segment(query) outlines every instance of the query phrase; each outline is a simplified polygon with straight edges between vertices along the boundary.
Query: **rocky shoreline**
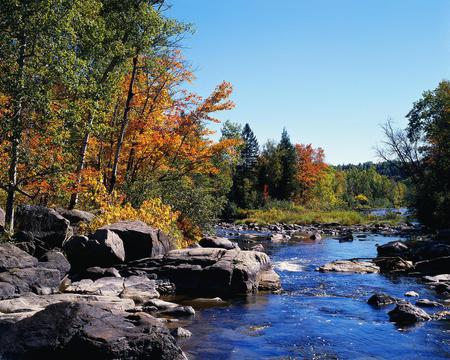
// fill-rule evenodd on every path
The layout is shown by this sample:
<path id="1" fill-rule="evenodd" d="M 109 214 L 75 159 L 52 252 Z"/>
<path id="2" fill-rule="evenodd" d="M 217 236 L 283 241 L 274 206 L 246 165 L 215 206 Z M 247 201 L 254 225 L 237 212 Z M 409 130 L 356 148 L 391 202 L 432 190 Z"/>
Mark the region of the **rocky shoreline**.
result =
<path id="1" fill-rule="evenodd" d="M 323 237 L 331 237 L 341 242 L 364 241 L 368 233 L 411 237 L 410 240 L 390 242 L 377 248 L 378 256 L 373 259 L 357 259 L 339 260 L 322 266 L 316 270 L 324 272 L 382 273 L 391 276 L 403 275 L 420 277 L 422 281 L 435 288 L 442 298 L 442 303 L 419 298 L 414 305 L 408 301 L 383 294 L 375 294 L 367 301 L 373 306 L 380 308 L 394 303 L 397 307 L 388 313 L 392 322 L 406 324 L 448 317 L 450 313 L 446 309 L 450 299 L 450 244 L 421 235 L 424 230 L 411 224 L 392 226 L 383 225 L 343 226 L 336 224 L 317 224 L 309 226 L 278 224 L 265 226 L 249 225 L 219 224 L 220 233 L 231 239 L 239 239 L 242 249 L 234 242 L 226 238 L 214 236 L 206 237 L 188 249 L 174 249 L 172 239 L 162 232 L 138 221 L 125 221 L 105 226 L 88 235 L 78 234 L 79 223 L 92 221 L 93 215 L 85 212 L 29 206 L 23 206 L 18 209 L 18 230 L 11 243 L 0 243 L 0 359 L 38 358 L 75 358 L 81 356 L 90 356 L 103 359 L 181 359 L 186 358 L 175 339 L 193 335 L 179 325 L 181 320 L 195 316 L 195 308 L 210 304 L 217 307 L 226 303 L 226 299 L 262 291 L 279 292 L 281 288 L 280 280 L 261 242 L 310 241 L 321 241 Z M 178 304 L 164 298 L 173 295 L 183 295 L 190 299 L 188 303 Z M 429 309 L 438 310 L 430 314 Z"/>
<path id="2" fill-rule="evenodd" d="M 223 302 L 222 298 L 255 293 L 259 291 L 278 291 L 281 287 L 279 278 L 273 269 L 270 258 L 264 252 L 241 250 L 237 245 L 226 239 L 215 237 L 204 238 L 194 248 L 178 250 L 173 248 L 174 241 L 160 231 L 137 221 L 124 221 L 104 227 L 87 236 L 76 234 L 79 223 L 93 218 L 88 213 L 63 211 L 35 206 L 21 206 L 17 212 L 18 231 L 11 243 L 0 243 L 0 359 L 37 358 L 76 358 L 82 356 L 105 359 L 181 359 L 186 357 L 177 344 L 176 337 L 191 336 L 189 332 L 178 325 L 178 319 L 195 315 L 194 308 L 163 300 L 161 296 L 172 294 L 192 296 L 192 305 L 206 302 L 219 304 Z"/>

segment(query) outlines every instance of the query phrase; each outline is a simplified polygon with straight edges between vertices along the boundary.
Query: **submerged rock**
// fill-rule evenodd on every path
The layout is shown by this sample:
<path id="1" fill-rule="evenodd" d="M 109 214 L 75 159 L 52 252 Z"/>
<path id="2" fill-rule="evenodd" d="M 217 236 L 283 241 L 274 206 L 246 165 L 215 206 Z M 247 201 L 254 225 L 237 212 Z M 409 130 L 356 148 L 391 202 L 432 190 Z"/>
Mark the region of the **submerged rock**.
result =
<path id="1" fill-rule="evenodd" d="M 415 306 L 408 302 L 403 302 L 398 304 L 393 310 L 388 313 L 391 322 L 394 322 L 401 325 L 405 325 L 412 324 L 418 322 L 431 320 L 430 315 L 420 308 Z"/>
<path id="2" fill-rule="evenodd" d="M 0 339 L 0 358 L 5 359 L 63 359 L 75 359 L 79 358 L 94 359 L 186 359 L 173 337 L 160 321 L 146 314 L 140 313 L 131 315 L 124 313 L 113 313 L 96 305 L 80 303 L 70 303 L 64 302 L 52 305 L 30 317 L 9 326 L 3 330 Z"/>
<path id="3" fill-rule="evenodd" d="M 380 268 L 372 262 L 370 261 L 343 260 L 338 260 L 333 262 L 326 264 L 322 266 L 317 269 L 321 272 L 340 272 L 361 273 L 380 273 Z"/>

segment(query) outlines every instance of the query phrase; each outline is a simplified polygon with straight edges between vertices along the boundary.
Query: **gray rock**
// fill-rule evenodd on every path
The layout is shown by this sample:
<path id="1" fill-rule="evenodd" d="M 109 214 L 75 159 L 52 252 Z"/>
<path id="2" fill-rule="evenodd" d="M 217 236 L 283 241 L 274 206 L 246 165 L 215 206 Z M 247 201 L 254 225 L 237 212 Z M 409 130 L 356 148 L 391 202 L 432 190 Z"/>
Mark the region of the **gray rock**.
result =
<path id="1" fill-rule="evenodd" d="M 409 291 L 404 294 L 404 295 L 408 297 L 419 297 L 419 294 L 417 292 L 413 291 Z"/>
<path id="2" fill-rule="evenodd" d="M 447 273 L 450 268 L 450 256 L 445 256 L 447 257 L 442 257 L 436 258 L 429 260 L 420 261 L 415 264 L 416 271 L 429 275 L 437 275 Z"/>
<path id="3" fill-rule="evenodd" d="M 188 330 L 181 327 L 178 327 L 172 330 L 171 331 L 172 336 L 177 337 L 181 337 L 185 338 L 193 336 L 192 335 L 192 333 Z"/>
<path id="4" fill-rule="evenodd" d="M 178 317 L 187 317 L 195 315 L 195 310 L 190 306 L 176 306 L 178 307 L 170 308 L 159 312 L 162 314 Z"/>
<path id="5" fill-rule="evenodd" d="M 326 264 L 317 269 L 321 272 L 339 272 L 360 273 L 380 273 L 380 268 L 372 262 L 370 261 L 343 260 L 338 260 L 333 262 Z"/>
<path id="6" fill-rule="evenodd" d="M 90 267 L 86 269 L 80 273 L 73 275 L 70 277 L 75 281 L 83 279 L 87 279 L 96 280 L 100 278 L 107 277 L 121 277 L 121 276 L 119 272 L 116 268 L 112 267 L 105 268 L 94 266 L 96 267 Z"/>
<path id="7" fill-rule="evenodd" d="M 389 295 L 381 293 L 379 293 L 372 295 L 368 300 L 368 304 L 369 304 L 376 307 L 382 307 L 393 304 L 396 304 L 398 300 L 395 298 Z"/>
<path id="8" fill-rule="evenodd" d="M 405 260 L 400 257 L 383 257 L 381 258 L 375 258 L 373 261 L 376 265 L 380 267 L 380 273 L 406 273 L 414 271 L 415 267 L 412 261 Z"/>
<path id="9" fill-rule="evenodd" d="M 415 304 L 418 306 L 423 307 L 438 307 L 442 306 L 442 304 L 438 302 L 429 300 L 430 299 L 418 299 Z"/>
<path id="10" fill-rule="evenodd" d="M 281 283 L 279 275 L 273 270 L 268 270 L 260 273 L 260 276 L 258 290 L 263 291 L 277 291 L 281 289 Z"/>
<path id="11" fill-rule="evenodd" d="M 13 269 L 0 273 L 0 283 L 7 283 L 15 287 L 16 294 L 19 294 L 27 292 L 46 293 L 49 291 L 56 291 L 59 287 L 60 282 L 62 278 L 60 272 L 55 269 L 50 269 L 38 267 L 29 268 Z"/>
<path id="12" fill-rule="evenodd" d="M 4 243 L 0 245 L 0 272 L 5 271 L 16 268 L 19 269 L 37 266 L 38 260 L 24 251 L 9 243 Z"/>
<path id="13" fill-rule="evenodd" d="M 59 359 L 63 358 L 72 359 L 80 358 L 97 359 L 185 359 L 181 350 L 177 345 L 173 337 L 160 321 L 144 313 L 130 314 L 114 314 L 98 305 L 65 302 L 52 305 L 30 317 L 10 325 L 0 338 L 0 357 L 4 359 Z"/>
<path id="14" fill-rule="evenodd" d="M 450 274 L 439 274 L 441 275 L 431 276 L 424 276 L 423 279 L 424 280 L 428 282 L 436 283 L 443 282 L 450 282 Z"/>
<path id="15" fill-rule="evenodd" d="M 157 229 L 155 229 L 140 221 L 124 221 L 109 225 L 102 228 L 115 232 L 123 242 L 125 253 L 125 257 L 126 261 L 131 261 L 149 257 L 153 257 L 166 254 L 169 251 L 174 248 L 174 240 L 169 237 L 161 231 Z"/>
<path id="16" fill-rule="evenodd" d="M 320 233 L 318 232 L 313 232 L 309 234 L 309 238 L 312 240 L 318 241 L 322 239 L 322 237 Z"/>
<path id="17" fill-rule="evenodd" d="M 250 250 L 260 252 L 264 252 L 265 254 L 265 249 L 263 245 L 262 244 L 258 244 L 256 245 L 251 247 Z"/>
<path id="18" fill-rule="evenodd" d="M 67 255 L 73 269 L 78 271 L 83 270 L 89 267 L 97 266 L 102 267 L 109 267 L 122 262 L 125 260 L 125 254 L 124 245 L 122 241 L 116 233 L 106 229 L 99 229 L 89 239 L 85 236 L 75 236 L 71 238 L 63 244 L 63 248 Z"/>
<path id="19" fill-rule="evenodd" d="M 409 248 L 404 242 L 400 241 L 393 241 L 377 247 L 378 256 L 392 257 L 399 256 L 405 258 L 409 253 Z"/>
<path id="20" fill-rule="evenodd" d="M 55 208 L 56 212 L 58 213 L 70 222 L 71 225 L 78 225 L 81 223 L 89 223 L 95 218 L 94 214 L 89 212 L 76 209 L 71 210 L 60 208 Z"/>
<path id="21" fill-rule="evenodd" d="M 238 249 L 227 250 L 216 248 L 197 248 L 193 249 L 174 250 L 160 258 L 138 260 L 123 266 L 119 270 L 128 272 L 135 268 L 150 274 L 157 274 L 159 279 L 167 279 L 174 283 L 178 293 L 187 293 L 199 295 L 245 294 L 257 292 L 262 272 L 272 269 L 271 262 L 266 254 L 253 251 L 242 251 Z"/>
<path id="22" fill-rule="evenodd" d="M 55 210 L 39 206 L 29 205 L 18 205 L 15 216 L 15 228 L 18 230 L 32 233 L 33 237 L 43 242 L 48 250 L 54 247 L 62 247 L 63 242 L 70 238 L 73 234 L 73 230 L 70 225 L 70 222 L 55 211 Z"/>
<path id="23" fill-rule="evenodd" d="M 204 248 L 216 248 L 231 249 L 238 248 L 238 247 L 237 243 L 231 241 L 225 238 L 223 238 L 215 236 L 210 236 L 212 237 L 205 237 L 199 241 L 199 245 Z"/>
<path id="24" fill-rule="evenodd" d="M 61 277 L 62 277 L 69 272 L 71 267 L 70 264 L 64 255 L 60 251 L 54 250 L 50 250 L 44 254 L 39 260 L 38 266 L 50 269 L 54 269 L 59 270 Z"/>
<path id="25" fill-rule="evenodd" d="M 394 309 L 388 313 L 391 322 L 394 322 L 401 325 L 407 325 L 417 323 L 415 322 L 428 321 L 432 318 L 423 310 L 415 306 L 408 302 L 403 302 L 396 305 L 395 309 Z"/>

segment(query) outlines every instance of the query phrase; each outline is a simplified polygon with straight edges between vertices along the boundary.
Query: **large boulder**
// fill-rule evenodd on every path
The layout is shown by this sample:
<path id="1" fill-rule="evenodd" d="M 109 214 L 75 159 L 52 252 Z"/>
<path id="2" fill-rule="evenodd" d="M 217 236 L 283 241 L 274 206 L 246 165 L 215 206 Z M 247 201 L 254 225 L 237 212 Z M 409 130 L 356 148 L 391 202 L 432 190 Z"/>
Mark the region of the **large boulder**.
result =
<path id="1" fill-rule="evenodd" d="M 226 238 L 219 237 L 215 236 L 211 236 L 209 237 L 205 237 L 199 241 L 199 245 L 204 248 L 218 248 L 229 249 L 233 249 L 238 247 L 237 243 L 231 241 Z"/>
<path id="2" fill-rule="evenodd" d="M 59 284 L 69 268 L 69 264 L 61 253 L 49 252 L 40 262 L 35 258 L 11 244 L 7 243 L 0 245 L 0 299 L 5 299 L 17 296 L 27 292 L 34 292 L 40 294 L 46 294 L 54 292 L 59 288 Z"/>
<path id="3" fill-rule="evenodd" d="M 131 315 L 124 313 L 114 313 L 97 305 L 81 303 L 72 303 L 64 302 L 51 305 L 34 315 L 3 328 L 0 337 L 0 359 L 77 359 L 81 358 L 92 359 L 186 359 L 173 337 L 160 321 L 147 314 L 139 313 Z"/>
<path id="4" fill-rule="evenodd" d="M 108 230 L 117 234 L 120 238 L 122 240 L 125 251 L 125 261 L 131 261 L 144 258 L 153 257 L 165 254 L 173 248 L 173 240 L 160 230 L 151 227 L 140 221 L 124 221 L 105 226 L 100 229 L 104 230 Z"/>
<path id="5" fill-rule="evenodd" d="M 433 275 L 444 274 L 448 272 L 450 268 L 450 256 L 444 256 L 446 257 L 441 257 L 428 260 L 420 261 L 415 264 L 416 271 L 429 275 Z"/>
<path id="6" fill-rule="evenodd" d="M 380 273 L 403 273 L 412 272 L 414 269 L 414 265 L 411 261 L 405 260 L 399 257 L 384 257 L 380 258 L 376 258 L 372 261 L 380 268 Z"/>
<path id="7" fill-rule="evenodd" d="M 61 247 L 63 243 L 73 235 L 73 231 L 69 221 L 62 216 L 53 209 L 31 205 L 19 205 L 17 208 L 15 218 L 15 226 L 17 230 L 31 234 L 33 238 L 37 239 L 44 243 L 46 248 L 50 249 L 54 247 Z"/>
<path id="8" fill-rule="evenodd" d="M 94 214 L 89 212 L 76 209 L 70 210 L 61 208 L 57 208 L 56 211 L 58 213 L 70 222 L 71 225 L 78 225 L 81 223 L 89 223 L 93 220 L 95 216 Z"/>
<path id="9" fill-rule="evenodd" d="M 397 304 L 395 308 L 388 313 L 391 322 L 394 322 L 401 325 L 406 325 L 413 324 L 417 322 L 432 320 L 429 314 L 422 309 L 413 305 L 408 302 L 402 302 Z"/>
<path id="10" fill-rule="evenodd" d="M 397 256 L 405 258 L 409 253 L 410 249 L 409 248 L 404 242 L 400 241 L 393 241 L 377 247 L 377 250 L 378 256 L 383 257 L 397 257 Z"/>
<path id="11" fill-rule="evenodd" d="M 13 245 L 9 243 L 0 244 L 0 272 L 8 271 L 8 270 L 16 268 L 19 269 L 33 267 L 37 265 L 38 259 L 30 255 L 24 251 Z"/>
<path id="12" fill-rule="evenodd" d="M 125 252 L 124 245 L 120 237 L 115 232 L 105 229 L 99 229 L 89 238 L 85 236 L 75 236 L 71 238 L 63 244 L 63 248 L 66 253 L 71 264 L 74 270 L 81 270 L 92 266 L 109 267 L 116 264 L 121 263 L 125 260 Z"/>
<path id="13" fill-rule="evenodd" d="M 319 272 L 337 272 L 360 273 L 379 273 L 380 269 L 377 265 L 370 261 L 345 260 L 337 260 L 319 267 Z"/>
<path id="14" fill-rule="evenodd" d="M 167 279 L 174 283 L 177 293 L 189 293 L 213 295 L 227 295 L 252 293 L 257 292 L 263 272 L 272 270 L 271 261 L 266 254 L 253 251 L 242 251 L 238 249 L 229 250 L 217 248 L 196 248 L 194 249 L 174 250 L 160 258 L 138 260 L 127 264 L 127 266 L 122 266 L 121 270 L 125 275 L 134 269 L 156 275 L 161 279 Z"/>

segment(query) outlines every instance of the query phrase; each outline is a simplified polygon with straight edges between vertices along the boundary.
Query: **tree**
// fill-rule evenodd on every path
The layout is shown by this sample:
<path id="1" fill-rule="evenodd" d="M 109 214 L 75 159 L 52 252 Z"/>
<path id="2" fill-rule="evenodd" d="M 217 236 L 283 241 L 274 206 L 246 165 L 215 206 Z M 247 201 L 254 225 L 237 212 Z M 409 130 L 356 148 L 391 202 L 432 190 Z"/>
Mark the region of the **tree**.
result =
<path id="1" fill-rule="evenodd" d="M 280 200 L 292 200 L 295 193 L 297 189 L 297 153 L 295 148 L 291 142 L 288 134 L 285 128 L 283 130 L 280 143 L 278 145 L 278 150 L 280 154 L 280 159 L 282 172 L 279 187 L 276 192 L 276 198 Z"/>
<path id="2" fill-rule="evenodd" d="M 257 182 L 257 165 L 259 150 L 258 140 L 247 122 L 242 130 L 241 137 L 242 144 L 241 146 L 239 159 L 233 181 L 233 185 L 230 197 L 231 201 L 235 202 L 239 206 L 243 208 L 249 208 L 257 206 L 259 201 L 258 197 Z"/>
<path id="3" fill-rule="evenodd" d="M 55 158 L 45 155 L 42 159 L 28 156 L 24 146 L 26 141 L 35 145 L 39 142 L 46 145 L 47 149 L 55 150 L 56 142 L 61 139 L 62 128 L 57 126 L 55 115 L 59 109 L 56 105 L 55 93 L 64 79 L 77 73 L 80 65 L 76 62 L 78 49 L 72 46 L 74 40 L 81 32 L 88 37 L 94 34 L 88 24 L 96 24 L 96 19 L 88 20 L 99 8 L 99 2 L 58 0 L 40 1 L 27 1 L 5 0 L 0 3 L 0 94 L 3 99 L 2 122 L 0 138 L 2 145 L 4 165 L 8 168 L 7 177 L 0 187 L 7 192 L 6 211 L 6 227 L 9 232 L 13 231 L 16 193 L 34 198 L 21 188 L 34 180 L 49 176 L 55 172 Z M 44 135 L 50 138 L 55 136 L 49 143 L 42 140 Z"/>
<path id="4" fill-rule="evenodd" d="M 305 203 L 308 201 L 308 193 L 320 179 L 323 174 L 323 172 L 327 167 L 324 161 L 325 156 L 322 148 L 314 149 L 311 144 L 306 145 L 298 144 L 295 147 L 297 154 L 297 177 L 298 185 L 296 197 L 298 202 Z"/>

